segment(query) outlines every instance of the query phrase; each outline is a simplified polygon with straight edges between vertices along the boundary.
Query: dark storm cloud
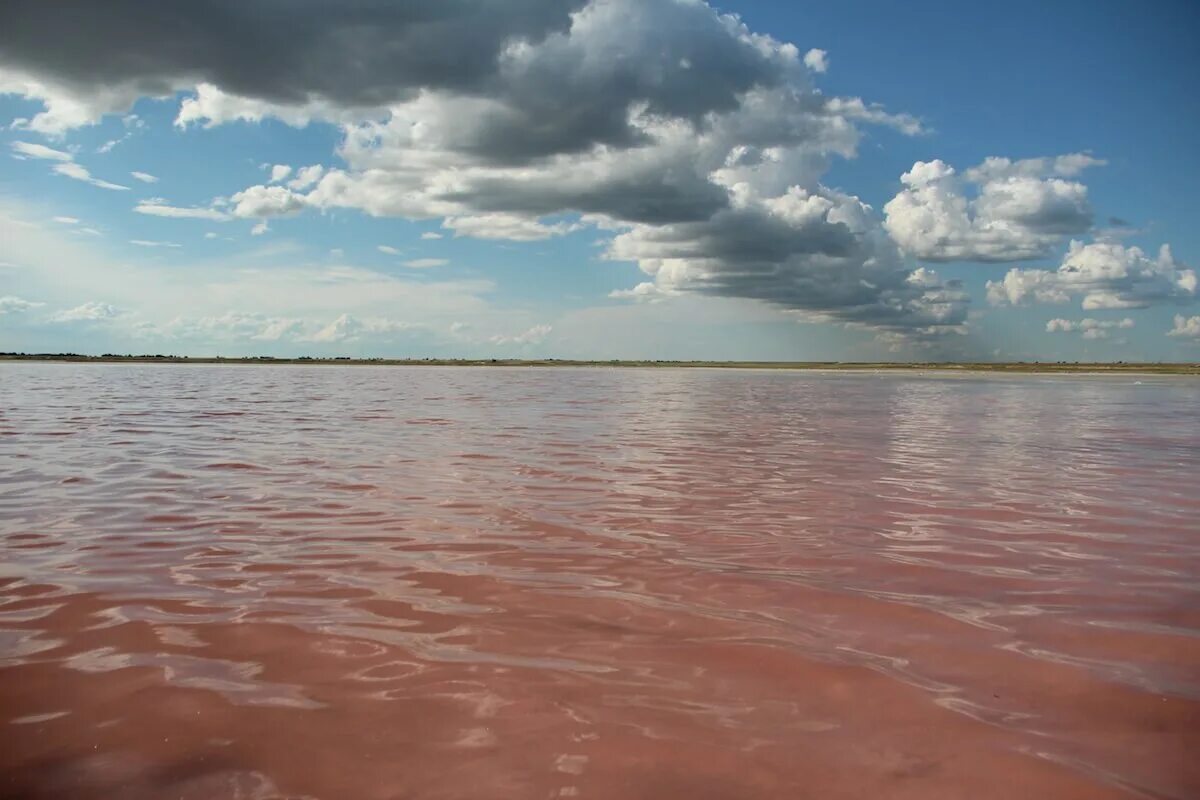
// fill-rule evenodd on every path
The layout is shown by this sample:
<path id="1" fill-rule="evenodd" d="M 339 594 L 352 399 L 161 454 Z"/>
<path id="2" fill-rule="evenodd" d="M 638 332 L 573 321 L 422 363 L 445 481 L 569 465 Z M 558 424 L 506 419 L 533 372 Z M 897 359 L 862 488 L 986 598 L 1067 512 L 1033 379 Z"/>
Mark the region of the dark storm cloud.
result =
<path id="1" fill-rule="evenodd" d="M 539 41 L 552 32 L 569 29 L 570 17 L 586 0 L 335 0 L 188 0 L 184 2 L 156 2 L 152 0 L 8 0 L 0 6 L 0 64 L 79 90 L 130 84 L 149 94 L 167 93 L 182 83 L 211 82 L 227 92 L 284 104 L 302 103 L 313 94 L 340 106 L 367 106 L 390 102 L 419 87 L 474 90 L 494 75 L 498 53 L 512 39 Z"/>

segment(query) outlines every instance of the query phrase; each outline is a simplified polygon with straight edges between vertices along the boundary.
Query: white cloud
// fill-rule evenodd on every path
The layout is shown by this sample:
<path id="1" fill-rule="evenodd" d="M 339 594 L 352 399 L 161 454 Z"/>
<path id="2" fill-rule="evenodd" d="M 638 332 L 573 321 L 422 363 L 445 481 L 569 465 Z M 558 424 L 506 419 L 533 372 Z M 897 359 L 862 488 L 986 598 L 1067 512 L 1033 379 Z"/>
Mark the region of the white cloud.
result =
<path id="1" fill-rule="evenodd" d="M 79 232 L 94 236 L 99 236 L 103 235 L 100 230 L 92 227 L 82 227 Z"/>
<path id="2" fill-rule="evenodd" d="M 1175 315 L 1173 319 L 1173 328 L 1166 334 L 1171 337 L 1196 339 L 1200 340 L 1200 316 L 1185 317 L 1182 315 Z"/>
<path id="3" fill-rule="evenodd" d="M 149 184 L 156 183 L 160 180 L 156 176 L 140 171 L 131 171 L 131 176 L 140 181 Z"/>
<path id="4" fill-rule="evenodd" d="M 287 186 L 292 189 L 298 191 L 308 189 L 318 181 L 324 173 L 324 167 L 320 164 L 303 167 L 297 170 L 295 178 L 288 182 Z"/>
<path id="5" fill-rule="evenodd" d="M 420 237 L 423 240 L 438 240 L 443 238 L 443 235 L 436 232 L 428 231 L 422 233 Z"/>
<path id="6" fill-rule="evenodd" d="M 449 263 L 447 259 L 437 258 L 419 258 L 403 262 L 403 266 L 419 269 L 431 268 L 443 266 Z"/>
<path id="7" fill-rule="evenodd" d="M 1114 329 L 1129 329 L 1134 327 L 1134 321 L 1129 317 L 1118 320 L 1099 320 L 1092 318 L 1086 318 L 1076 321 L 1059 318 L 1048 321 L 1046 325 L 1046 331 L 1051 333 L 1058 332 L 1078 332 L 1082 334 L 1082 338 L 1091 340 L 1108 338 L 1108 331 Z"/>
<path id="8" fill-rule="evenodd" d="M 1072 241 L 1068 251 L 1057 271 L 1012 268 L 1001 281 L 987 281 L 987 298 L 992 304 L 1067 303 L 1073 296 L 1080 296 L 1083 310 L 1139 308 L 1168 303 L 1187 303 L 1195 300 L 1197 293 L 1197 277 L 1195 271 L 1175 261 L 1167 244 L 1161 247 L 1157 258 L 1151 259 L 1138 247 L 1128 247 L 1112 242 L 1097 242 L 1086 245 L 1079 241 Z"/>
<path id="9" fill-rule="evenodd" d="M 496 335 L 491 337 L 489 341 L 497 345 L 529 345 L 542 343 L 552 331 L 552 326 L 545 324 L 538 324 L 520 333 L 513 335 Z"/>
<path id="10" fill-rule="evenodd" d="M 215 232 L 206 232 L 203 237 L 210 240 L 219 238 L 219 234 Z"/>
<path id="11" fill-rule="evenodd" d="M 333 343 L 355 341 L 365 337 L 377 338 L 386 338 L 402 333 L 407 333 L 423 326 L 381 318 L 368 318 L 360 319 L 348 314 L 342 314 L 336 319 L 310 336 L 301 340 L 322 343 Z"/>
<path id="12" fill-rule="evenodd" d="M 231 215 L 218 209 L 197 207 L 177 207 L 168 205 L 160 199 L 149 199 L 138 203 L 133 209 L 138 213 L 154 216 L 173 218 L 200 219 L 212 221 L 226 221 L 233 219 Z"/>
<path id="13" fill-rule="evenodd" d="M 398 255 L 402 252 L 400 250 L 394 247 L 387 245 L 379 245 L 377 248 L 378 251 L 389 255 Z"/>
<path id="14" fill-rule="evenodd" d="M 886 230 L 907 253 L 928 261 L 972 261 L 999 262 L 1044 257 L 1068 235 L 1086 232 L 1091 227 L 1092 213 L 1084 184 L 1062 178 L 1076 175 L 1086 167 L 1106 163 L 1085 154 L 1073 154 L 1065 156 L 1017 161 L 1001 158 L 990 158 L 959 176 L 955 169 L 940 160 L 918 162 L 900 178 L 905 188 L 884 206 Z M 967 188 L 978 189 L 973 198 L 967 195 Z"/>
<path id="15" fill-rule="evenodd" d="M 235 194 L 230 198 L 235 205 L 234 213 L 237 217 L 248 218 L 257 218 L 292 215 L 298 213 L 305 208 L 306 202 L 304 197 L 282 186 L 259 186 L 250 187 Z"/>
<path id="16" fill-rule="evenodd" d="M 828 56 L 826 51 L 821 49 L 813 48 L 808 51 L 804 57 L 804 62 L 807 67 L 817 73 L 825 73 L 828 69 Z"/>
<path id="17" fill-rule="evenodd" d="M 18 313 L 22 313 L 44 305 L 44 303 L 29 301 L 16 296 L 9 295 L 7 296 L 0 296 L 0 316 Z"/>
<path id="18" fill-rule="evenodd" d="M 116 184 L 93 177 L 87 169 L 73 161 L 73 155 L 67 151 L 58 150 L 39 144 L 20 141 L 10 143 L 16 157 L 49 160 L 58 162 L 51 169 L 55 173 L 105 189 L 122 191 L 129 190 L 127 186 Z M 3 85 L 0 81 L 0 94 L 3 94 Z"/>
<path id="19" fill-rule="evenodd" d="M 93 185 L 100 188 L 119 191 L 127 191 L 130 187 L 109 182 L 93 177 L 87 169 L 75 162 L 67 162 L 54 165 L 53 171 L 61 175 Z"/>
<path id="20" fill-rule="evenodd" d="M 642 282 L 629 289 L 614 290 L 608 294 L 609 298 L 632 300 L 637 302 L 652 303 L 660 302 L 670 294 L 653 282 Z"/>
<path id="21" fill-rule="evenodd" d="M 257 224 L 252 227 L 250 232 L 252 236 L 260 236 L 266 233 L 270 230 L 267 220 L 260 220 Z"/>
<path id="22" fill-rule="evenodd" d="M 0 94 L 12 94 L 43 102 L 44 109 L 32 118 L 14 120 L 12 127 L 17 130 L 26 129 L 54 138 L 59 138 L 72 129 L 97 123 L 105 114 L 125 112 L 140 98 L 148 94 L 137 82 L 120 82 L 76 88 L 55 80 L 38 78 L 11 67 L 0 71 Z M 169 95 L 182 85 L 176 84 L 166 90 L 152 95 L 158 97 Z"/>
<path id="23" fill-rule="evenodd" d="M 135 239 L 131 239 L 130 243 L 138 246 L 150 248 L 164 247 L 171 248 L 179 248 L 183 246 L 179 244 L 171 242 Z"/>
<path id="24" fill-rule="evenodd" d="M 288 165 L 276 164 L 271 167 L 269 183 L 278 183 L 286 179 L 292 172 L 292 167 Z"/>
<path id="25" fill-rule="evenodd" d="M 73 157 L 70 153 L 52 148 L 39 144 L 20 141 L 13 141 L 10 146 L 15 153 L 28 158 L 66 162 L 73 161 Z"/>
<path id="26" fill-rule="evenodd" d="M 60 311 L 49 318 L 51 322 L 92 322 L 108 320 L 120 315 L 121 311 L 115 307 L 106 303 L 91 301 L 67 310 Z"/>
<path id="27" fill-rule="evenodd" d="M 75 225 L 81 221 L 77 218 L 66 216 L 55 216 L 52 221 L 68 225 Z"/>
<path id="28" fill-rule="evenodd" d="M 476 215 L 447 217 L 444 221 L 444 227 L 453 230 L 456 235 L 468 236 L 473 238 L 515 241 L 535 241 L 563 235 L 581 228 L 576 224 L 561 222 L 550 224 L 512 214 L 500 213 L 489 213 Z"/>

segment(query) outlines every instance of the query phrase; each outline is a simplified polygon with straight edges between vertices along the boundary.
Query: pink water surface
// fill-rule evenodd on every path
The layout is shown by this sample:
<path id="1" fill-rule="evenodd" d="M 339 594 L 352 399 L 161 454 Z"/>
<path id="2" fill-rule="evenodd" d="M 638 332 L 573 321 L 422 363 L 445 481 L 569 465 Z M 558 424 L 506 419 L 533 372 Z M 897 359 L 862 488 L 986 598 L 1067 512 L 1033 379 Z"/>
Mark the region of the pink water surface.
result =
<path id="1" fill-rule="evenodd" d="M 0 364 L 0 797 L 29 799 L 363 798 L 1187 798 L 1200 794 L 1200 380 L 1185 378 L 991 376 L 691 370 Z"/>

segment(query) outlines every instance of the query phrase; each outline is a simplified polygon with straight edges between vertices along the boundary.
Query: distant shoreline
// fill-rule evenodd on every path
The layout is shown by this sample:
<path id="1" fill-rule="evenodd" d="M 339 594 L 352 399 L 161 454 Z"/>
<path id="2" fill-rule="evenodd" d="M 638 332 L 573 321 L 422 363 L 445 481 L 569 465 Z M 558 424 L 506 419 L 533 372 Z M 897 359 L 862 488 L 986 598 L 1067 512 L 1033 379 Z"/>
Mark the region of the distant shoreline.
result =
<path id="1" fill-rule="evenodd" d="M 446 359 L 442 358 L 410 359 L 375 358 L 369 359 L 350 358 L 196 357 L 165 355 L 105 355 L 0 353 L 0 362 L 54 362 L 166 364 L 410 366 L 513 367 L 605 367 L 628 368 L 699 368 L 809 370 L 983 372 L 1008 373 L 1075 373 L 1200 375 L 1200 363 L 1054 362 L 802 362 L 627 360 L 519 359 Z"/>

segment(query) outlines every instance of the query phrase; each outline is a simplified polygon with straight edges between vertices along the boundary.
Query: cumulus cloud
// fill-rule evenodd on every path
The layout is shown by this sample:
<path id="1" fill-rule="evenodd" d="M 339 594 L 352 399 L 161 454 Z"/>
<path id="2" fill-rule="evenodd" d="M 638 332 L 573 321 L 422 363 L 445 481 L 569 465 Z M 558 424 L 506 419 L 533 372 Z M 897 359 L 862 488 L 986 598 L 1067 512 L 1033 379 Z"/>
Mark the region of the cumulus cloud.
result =
<path id="1" fill-rule="evenodd" d="M 229 311 L 219 315 L 192 317 L 176 317 L 164 325 L 156 326 L 146 334 L 158 337 L 228 341 L 246 339 L 271 342 L 298 338 L 310 327 L 303 319 L 233 311 Z"/>
<path id="2" fill-rule="evenodd" d="M 1166 334 L 1171 337 L 1184 338 L 1200 340 L 1200 316 L 1185 317 L 1182 315 L 1175 315 L 1173 321 L 1173 328 Z"/>
<path id="3" fill-rule="evenodd" d="M 409 332 L 424 326 L 381 318 L 358 318 L 348 314 L 343 314 L 310 336 L 299 340 L 320 343 L 335 343 L 355 341 L 365 337 L 383 338 Z"/>
<path id="4" fill-rule="evenodd" d="M 154 198 L 138 203 L 133 209 L 139 213 L 154 216 L 173 218 L 202 219 L 213 221 L 227 221 L 233 218 L 230 214 L 215 208 L 193 207 L 177 207 L 168 205 L 161 199 Z"/>
<path id="5" fill-rule="evenodd" d="M 652 281 L 646 281 L 637 284 L 632 289 L 620 289 L 611 291 L 608 296 L 614 299 L 622 299 L 645 303 L 657 303 L 665 299 L 669 294 Z"/>
<path id="6" fill-rule="evenodd" d="M 545 324 L 538 324 L 522 332 L 512 335 L 496 335 L 491 337 L 489 341 L 494 344 L 501 345 L 529 345 L 542 343 L 552 331 L 552 326 Z"/>
<path id="7" fill-rule="evenodd" d="M 954 168 L 940 160 L 917 162 L 900 179 L 905 188 L 884 206 L 887 231 L 907 253 L 927 261 L 967 261 L 1000 262 L 1045 257 L 1068 236 L 1085 232 L 1091 227 L 1093 214 L 1084 184 L 1064 178 L 1076 176 L 1085 168 L 1106 163 L 1083 153 L 1064 156 L 1013 161 L 1005 158 L 991 158 L 959 175 Z"/>
<path id="8" fill-rule="evenodd" d="M 394 247 L 387 245 L 380 245 L 376 247 L 378 251 L 388 255 L 398 255 L 402 252 L 400 250 Z"/>
<path id="9" fill-rule="evenodd" d="M 288 181 L 287 186 L 294 190 L 300 191 L 309 188 L 317 182 L 322 176 L 324 172 L 324 167 L 320 164 L 303 167 L 296 171 L 295 176 L 292 180 Z"/>
<path id="10" fill-rule="evenodd" d="M 49 7 L 35 0 L 16 0 L 0 5 L 0 67 L 5 78 L 0 90 L 43 100 L 47 109 L 25 124 L 36 130 L 59 133 L 72 127 L 96 122 L 103 114 L 124 112 L 141 96 L 163 97 L 183 88 L 206 86 L 241 103 L 233 108 L 219 107 L 200 91 L 185 121 L 253 115 L 255 105 L 297 110 L 309 106 L 348 110 L 379 107 L 402 99 L 428 86 L 458 92 L 485 90 L 502 52 L 514 42 L 539 42 L 552 32 L 566 30 L 583 0 L 518 0 L 497 6 L 488 0 L 427 0 L 382 4 L 365 0 L 333 2 L 304 1 L 301 7 L 275 0 L 253 6 L 227 0 L 197 0 L 177 9 L 124 0 L 98 5 L 88 0 L 64 0 Z M 32 32 L 54 31 L 55 47 Z"/>
<path id="11" fill-rule="evenodd" d="M 812 75 L 828 67 L 826 56 L 751 31 L 744 23 L 697 0 L 518 0 L 497 5 L 486 0 L 322 3 L 306 0 L 301 14 L 270 0 L 265 8 L 216 0 L 161 10 L 128 0 L 97 6 L 82 0 L 46 5 L 20 0 L 0 9 L 0 66 L 26 77 L 17 91 L 46 102 L 44 125 L 85 124 L 135 98 L 188 90 L 176 122 L 182 126 L 275 118 L 298 126 L 317 119 L 342 127 L 341 168 L 314 168 L 233 194 L 231 214 L 256 219 L 338 208 L 419 220 L 439 219 L 455 236 L 524 241 L 564 236 L 592 224 L 613 234 L 606 257 L 636 262 L 660 293 L 689 292 L 757 300 L 808 316 L 920 337 L 962 331 L 967 316 L 963 287 L 905 262 L 872 208 L 821 183 L 834 158 L 854 157 L 865 125 L 881 125 L 911 136 L 922 131 L 921 121 L 851 97 L 829 97 L 813 88 Z M 975 213 L 1048 238 L 1076 228 L 1086 200 L 1065 180 L 1014 175 L 988 180 L 996 185 Z M 58 47 L 33 46 L 36 37 L 11 32 L 54 29 Z"/>
<path id="12" fill-rule="evenodd" d="M 121 311 L 115 307 L 106 303 L 91 301 L 72 308 L 58 312 L 50 317 L 50 321 L 59 323 L 72 322 L 94 322 L 112 319 L 120 315 Z"/>
<path id="13" fill-rule="evenodd" d="M 987 297 L 992 304 L 1065 303 L 1078 296 L 1083 310 L 1141 308 L 1169 303 L 1190 303 L 1197 297 L 1197 277 L 1195 271 L 1176 261 L 1167 245 L 1160 248 L 1157 258 L 1150 258 L 1139 248 L 1108 242 L 1083 243 L 1073 240 L 1058 270 L 1011 269 L 1001 281 L 987 282 Z"/>
<path id="14" fill-rule="evenodd" d="M 254 186 L 235 194 L 230 198 L 234 204 L 234 215 L 243 218 L 256 218 L 294 215 L 305 208 L 305 198 L 282 186 Z"/>
<path id="15" fill-rule="evenodd" d="M 159 179 L 155 176 L 141 171 L 131 171 L 131 176 L 144 183 L 157 183 Z"/>
<path id="16" fill-rule="evenodd" d="M 1134 327 L 1134 321 L 1130 318 L 1125 318 L 1118 320 L 1101 320 L 1090 318 L 1075 321 L 1059 318 L 1047 322 L 1046 331 L 1051 333 L 1060 332 L 1078 332 L 1082 334 L 1082 338 L 1090 340 L 1107 338 L 1111 329 L 1128 329 Z"/>
<path id="17" fill-rule="evenodd" d="M 288 165 L 276 164 L 271 166 L 269 183 L 279 183 L 286 179 L 292 172 L 292 167 Z"/>
<path id="18" fill-rule="evenodd" d="M 443 238 L 442 234 L 436 232 L 428 231 L 421 234 L 420 238 L 424 240 L 438 240 Z"/>
<path id="19" fill-rule="evenodd" d="M 43 303 L 30 301 L 24 299 L 16 296 L 9 295 L 7 296 L 0 296 L 0 316 L 25 312 L 43 305 Z"/>

